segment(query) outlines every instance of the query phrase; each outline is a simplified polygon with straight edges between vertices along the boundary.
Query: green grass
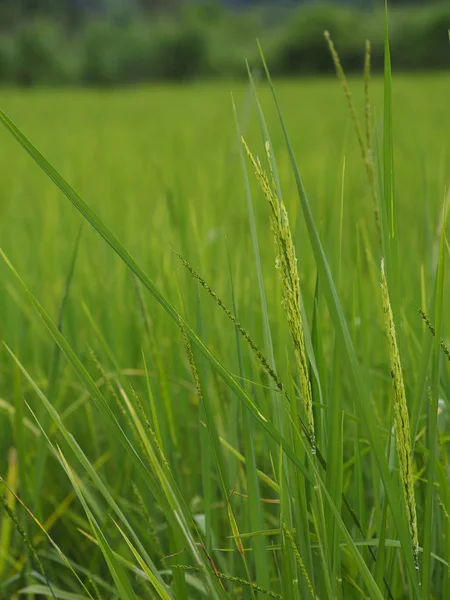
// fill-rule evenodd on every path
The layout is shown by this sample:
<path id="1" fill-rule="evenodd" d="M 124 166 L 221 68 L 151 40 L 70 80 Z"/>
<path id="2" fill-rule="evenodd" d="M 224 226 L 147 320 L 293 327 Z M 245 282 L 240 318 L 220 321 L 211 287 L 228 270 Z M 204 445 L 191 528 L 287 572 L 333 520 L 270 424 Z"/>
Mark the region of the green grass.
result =
<path id="1" fill-rule="evenodd" d="M 393 414 L 394 394 L 381 295 L 381 255 L 373 202 L 353 127 L 338 80 L 275 81 L 276 96 L 288 137 L 283 132 L 269 85 L 256 82 L 260 114 L 250 85 L 224 84 L 143 88 L 112 92 L 39 90 L 31 92 L 1 91 L 0 105 L 48 162 L 16 131 L 16 136 L 52 179 L 53 183 L 4 129 L 0 132 L 1 262 L 0 328 L 3 345 L 0 356 L 0 472 L 7 511 L 0 512 L 0 596 L 75 598 L 365 598 L 446 598 L 450 592 L 450 488 L 448 480 L 449 363 L 439 343 L 446 339 L 445 302 L 449 289 L 445 276 L 448 252 L 443 211 L 449 169 L 447 75 L 395 76 L 374 79 L 371 88 L 378 206 L 387 275 L 411 425 L 419 542 L 419 568 L 416 572 L 399 472 Z M 270 137 L 277 194 L 286 206 L 298 260 L 306 350 L 312 387 L 317 454 L 313 454 L 298 418 L 304 416 L 298 374 L 275 261 L 269 207 L 238 141 L 241 133 L 267 169 L 260 130 Z M 186 259 L 231 311 L 276 372 L 289 399 L 284 396 L 231 320 L 185 267 L 176 253 Z M 362 80 L 349 80 L 361 123 L 365 112 Z M 423 307 L 439 335 L 434 338 L 417 311 Z M 236 105 L 237 129 L 230 92 Z"/>

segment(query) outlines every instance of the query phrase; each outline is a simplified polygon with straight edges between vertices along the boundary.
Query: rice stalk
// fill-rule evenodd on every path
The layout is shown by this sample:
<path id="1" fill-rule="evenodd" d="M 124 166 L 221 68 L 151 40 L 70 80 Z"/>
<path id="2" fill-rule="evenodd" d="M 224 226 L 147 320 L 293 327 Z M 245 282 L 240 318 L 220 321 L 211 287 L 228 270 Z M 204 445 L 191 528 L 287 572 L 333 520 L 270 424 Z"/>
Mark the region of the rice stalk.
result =
<path id="1" fill-rule="evenodd" d="M 244 587 L 251 588 L 252 590 L 268 596 L 277 600 L 282 600 L 282 596 L 279 594 L 270 590 L 261 587 L 254 583 L 242 578 L 229 575 L 223 572 L 217 571 L 217 575 L 219 579 L 229 581 L 233 583 L 238 583 Z M 197 573 L 201 571 L 201 568 L 188 565 L 179 564 L 181 565 L 174 565 L 170 568 L 177 569 L 189 572 Z"/>
<path id="2" fill-rule="evenodd" d="M 176 253 L 184 265 L 191 274 L 219 305 L 241 334 L 255 353 L 263 366 L 288 402 L 291 402 L 282 382 L 278 375 L 245 329 L 230 310 L 223 302 L 217 294 L 209 285 L 200 274 L 195 271 L 190 263 L 183 258 L 180 254 Z M 327 467 L 326 461 L 318 446 L 314 442 L 314 446 L 309 435 L 309 430 L 303 419 L 299 415 L 299 422 L 312 448 L 315 452 L 323 469 L 326 471 Z M 360 522 L 345 493 L 343 491 L 342 498 L 343 502 L 349 513 L 352 520 L 363 537 L 365 537 L 365 533 Z M 221 441 L 242 463 L 245 459 L 221 437 Z M 273 487 L 273 482 L 262 472 L 258 471 L 258 476 L 270 486 L 268 487 Z M 369 545 L 368 549 L 374 561 L 376 561 L 376 557 L 374 552 Z"/>
<path id="3" fill-rule="evenodd" d="M 99 590 L 97 585 L 94 580 L 90 577 L 88 577 L 87 582 L 91 588 L 95 596 L 96 600 L 102 600 L 102 597 Z"/>
<path id="4" fill-rule="evenodd" d="M 336 69 L 337 75 L 344 92 L 351 117 L 354 124 L 355 130 L 363 159 L 366 160 L 367 154 L 367 148 L 359 121 L 354 103 L 342 65 L 337 51 L 332 40 L 329 32 L 325 30 L 324 35 L 326 40 Z M 366 59 L 365 64 L 370 63 L 366 54 Z"/>
<path id="5" fill-rule="evenodd" d="M 283 201 L 278 197 L 276 184 L 271 168 L 270 146 L 267 141 L 265 146 L 270 170 L 270 179 L 262 167 L 260 160 L 254 158 L 243 137 L 242 140 L 243 145 L 253 165 L 258 180 L 271 209 L 271 224 L 277 253 L 276 264 L 283 290 L 283 302 L 294 347 L 297 366 L 299 373 L 301 393 L 306 417 L 307 435 L 311 443 L 313 453 L 316 452 L 314 421 L 311 384 L 305 346 L 302 314 L 301 309 L 301 296 L 296 254 L 289 223 L 288 215 Z"/>
<path id="6" fill-rule="evenodd" d="M 316 595 L 310 578 L 305 565 L 293 536 L 287 525 L 283 523 L 283 532 L 289 541 L 293 551 L 296 561 L 303 576 L 305 580 L 312 597 L 316 598 Z"/>
<path id="7" fill-rule="evenodd" d="M 247 342 L 251 349 L 253 350 L 261 364 L 276 385 L 279 391 L 286 396 L 287 400 L 289 401 L 288 397 L 281 380 L 276 372 L 262 352 L 246 330 L 236 318 L 230 309 L 226 306 L 222 300 L 204 279 L 201 275 L 196 272 L 190 263 L 179 254 L 176 251 L 175 253 L 190 273 L 198 282 L 210 295 L 224 312 Z"/>
<path id="8" fill-rule="evenodd" d="M 133 397 L 135 399 L 136 405 L 142 421 L 152 440 L 163 465 L 169 470 L 169 464 L 161 446 L 157 435 L 155 431 L 149 421 L 146 415 L 144 408 L 140 399 L 136 392 L 132 386 L 130 386 Z"/>
<path id="9" fill-rule="evenodd" d="M 282 596 L 279 594 L 270 590 L 265 589 L 256 584 L 240 577 L 232 576 L 218 571 L 218 575 L 221 580 L 225 580 L 233 583 L 237 583 L 244 587 L 250 588 L 252 591 L 261 593 L 266 595 L 277 600 L 282 600 Z"/>
<path id="10" fill-rule="evenodd" d="M 371 48 L 370 43 L 367 39 L 365 49 L 364 76 L 365 116 L 365 139 L 358 118 L 356 109 L 340 59 L 329 32 L 325 30 L 324 35 L 329 47 L 329 48 L 341 86 L 344 92 L 351 118 L 353 122 L 365 168 L 367 180 L 371 192 L 378 234 L 381 242 L 381 230 L 377 198 L 375 179 L 375 172 L 373 160 L 372 151 L 370 116 L 370 78 Z"/>
<path id="11" fill-rule="evenodd" d="M 394 428 L 397 444 L 401 480 L 405 501 L 409 528 L 416 566 L 418 570 L 418 561 L 419 545 L 416 506 L 414 489 L 413 466 L 409 417 L 400 356 L 398 348 L 395 327 L 385 271 L 384 260 L 381 261 L 381 285 L 385 324 L 389 348 L 391 371 L 394 384 Z"/>
<path id="12" fill-rule="evenodd" d="M 435 329 L 433 325 L 424 310 L 420 308 L 418 308 L 419 313 L 421 317 L 431 333 L 432 333 L 433 337 L 435 337 Z M 440 340 L 440 345 L 444 353 L 449 361 L 450 361 L 450 349 L 443 339 Z"/>

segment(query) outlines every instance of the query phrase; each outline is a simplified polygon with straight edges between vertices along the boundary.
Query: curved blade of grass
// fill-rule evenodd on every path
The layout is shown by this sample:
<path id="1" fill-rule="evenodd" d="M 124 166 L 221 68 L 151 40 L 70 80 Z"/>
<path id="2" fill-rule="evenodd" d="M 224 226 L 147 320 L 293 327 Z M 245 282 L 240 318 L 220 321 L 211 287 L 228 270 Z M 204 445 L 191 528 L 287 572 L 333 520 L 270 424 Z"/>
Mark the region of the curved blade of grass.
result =
<path id="1" fill-rule="evenodd" d="M 137 600 L 137 597 L 132 588 L 130 582 L 121 565 L 117 560 L 114 553 L 89 507 L 87 502 L 79 485 L 77 476 L 72 471 L 61 450 L 58 448 L 60 461 L 83 507 L 90 524 L 93 532 L 105 559 L 121 600 Z"/>
<path id="2" fill-rule="evenodd" d="M 34 584 L 21 589 L 18 593 L 22 595 L 23 594 L 30 594 L 44 596 L 49 597 L 51 594 L 51 590 L 46 586 L 38 584 Z M 85 596 L 77 593 L 73 593 L 58 589 L 53 589 L 54 597 L 60 600 L 89 600 L 88 596 Z"/>
<path id="3" fill-rule="evenodd" d="M 75 270 L 75 266 L 77 261 L 78 253 L 83 227 L 83 221 L 79 227 L 73 250 L 71 261 L 67 275 L 59 312 L 57 325 L 60 332 L 62 328 L 63 319 Z M 50 367 L 48 388 L 47 395 L 51 400 L 55 388 L 61 354 L 59 346 L 55 343 L 52 361 Z"/>
<path id="4" fill-rule="evenodd" d="M 155 577 L 152 571 L 148 567 L 146 563 L 134 546 L 129 538 L 116 521 L 114 523 L 128 546 L 139 565 L 150 581 L 157 592 L 160 598 L 167 600 L 171 600 L 172 596 L 166 591 L 165 587 L 161 586 L 159 582 Z"/>
<path id="5" fill-rule="evenodd" d="M 163 509 L 168 521 L 175 529 L 180 528 L 187 543 L 197 563 L 203 566 L 214 598 L 223 598 L 222 594 L 218 590 L 217 581 L 212 572 L 208 561 L 204 558 L 191 534 L 186 516 L 183 507 L 180 503 L 176 492 L 162 472 L 159 462 L 155 459 L 151 462 L 157 471 L 164 488 L 155 485 L 152 476 L 145 467 L 132 446 L 132 451 L 129 455 L 137 459 L 135 463 L 143 475 L 157 501 Z M 111 508 L 129 532 L 141 554 L 157 577 L 158 572 L 131 525 L 111 494 L 98 475 L 95 469 L 85 455 L 73 436 L 68 432 L 56 411 L 12 351 L 5 345 L 7 349 L 26 378 L 43 403 L 74 453 Z M 36 417 L 29 407 L 42 433 L 50 444 L 49 440 Z M 126 438 L 118 424 L 120 433 Z M 129 441 L 124 444 L 126 449 Z M 74 363 L 78 360 L 74 356 Z"/>
<path id="6" fill-rule="evenodd" d="M 25 510 L 54 548 L 60 560 L 61 564 L 65 565 L 74 575 L 80 584 L 84 589 L 88 595 L 87 597 L 91 600 L 94 600 L 92 596 L 78 575 L 70 562 L 59 547 L 54 541 L 49 534 L 47 530 L 39 521 L 26 505 L 23 502 L 17 494 L 6 484 L 9 490 L 14 496 L 15 499 L 22 507 Z M 0 475 L 0 482 L 4 481 Z M 36 546 L 36 542 L 34 538 L 33 543 Z M 51 590 L 49 595 L 51 596 Z"/>
<path id="7" fill-rule="evenodd" d="M 237 450 L 226 440 L 221 437 L 220 440 L 222 444 L 238 461 L 244 465 L 246 464 L 246 460 L 244 456 Z M 278 494 L 279 494 L 279 485 L 272 479 L 263 472 L 257 468 L 257 474 L 259 478 L 264 483 Z"/>
<path id="8" fill-rule="evenodd" d="M 25 368 L 5 343 L 5 347 L 12 357 L 20 370 L 38 396 L 52 418 L 74 454 L 85 470 L 107 503 L 127 529 L 133 537 L 135 542 L 147 560 L 147 564 L 151 565 L 152 561 L 145 552 L 143 547 L 126 517 L 103 482 L 75 439 L 67 430 L 56 411 Z M 49 447 L 56 453 L 52 443 L 43 428 L 30 406 L 28 407 Z M 164 501 L 164 497 L 159 497 L 158 501 Z M 155 574 L 158 570 L 153 566 Z"/>
<path id="9" fill-rule="evenodd" d="M 34 505 L 38 516 L 42 518 L 40 511 L 40 497 L 47 455 L 47 444 L 42 437 L 38 443 L 35 460 L 34 479 L 33 487 L 34 495 Z M 77 234 L 70 264 L 61 301 L 58 319 L 58 329 L 62 332 L 62 323 L 66 305 L 74 273 L 82 231 L 83 223 L 81 223 Z M 59 368 L 61 352 L 59 347 L 55 342 L 50 366 L 47 393 L 48 398 L 53 402 Z M 39 417 L 45 429 L 47 413 L 45 411 Z"/>
<path id="10" fill-rule="evenodd" d="M 114 588 L 100 577 L 92 572 L 92 570 L 87 569 L 72 560 L 67 559 L 68 563 L 73 571 L 81 574 L 85 576 L 86 580 L 90 580 L 105 592 L 105 596 L 107 594 L 111 595 L 114 594 Z M 42 551 L 41 555 L 48 560 L 58 564 L 66 564 L 56 553 Z M 94 599 L 98 600 L 98 597 Z"/>

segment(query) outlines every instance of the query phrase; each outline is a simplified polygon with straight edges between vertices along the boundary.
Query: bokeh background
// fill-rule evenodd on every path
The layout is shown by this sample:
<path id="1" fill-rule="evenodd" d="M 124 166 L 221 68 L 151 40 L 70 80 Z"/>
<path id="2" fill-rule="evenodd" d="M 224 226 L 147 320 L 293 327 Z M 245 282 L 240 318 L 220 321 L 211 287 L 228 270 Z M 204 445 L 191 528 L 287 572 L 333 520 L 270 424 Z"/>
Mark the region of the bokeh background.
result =
<path id="1" fill-rule="evenodd" d="M 298 0 L 3 0 L 0 4 L 0 82 L 4 84 L 113 86 L 153 81 L 245 77 L 244 61 L 257 59 L 255 37 L 260 39 L 274 75 L 290 76 L 330 72 L 333 68 L 322 34 L 325 29 L 331 30 L 347 72 L 360 69 L 365 38 L 372 40 L 372 66 L 379 71 L 383 63 L 384 2 L 379 0 L 330 0 L 326 3 Z M 448 67 L 448 29 L 450 25 L 450 2 L 441 0 L 390 0 L 390 36 L 394 70 L 440 69 Z"/>

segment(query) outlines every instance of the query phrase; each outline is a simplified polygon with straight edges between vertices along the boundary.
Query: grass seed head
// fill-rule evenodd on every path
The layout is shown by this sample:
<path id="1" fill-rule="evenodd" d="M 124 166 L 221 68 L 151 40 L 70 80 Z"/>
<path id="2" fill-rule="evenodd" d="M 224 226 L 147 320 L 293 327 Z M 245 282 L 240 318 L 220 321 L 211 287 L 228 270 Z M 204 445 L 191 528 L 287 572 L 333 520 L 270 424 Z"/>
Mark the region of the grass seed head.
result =
<path id="1" fill-rule="evenodd" d="M 418 550 L 419 546 L 416 507 L 414 490 L 413 465 L 409 417 L 400 356 L 398 348 L 392 309 L 390 301 L 384 263 L 382 259 L 381 268 L 381 286 L 385 325 L 389 348 L 391 372 L 394 385 L 394 429 L 396 438 L 401 480 L 405 499 L 408 521 L 416 564 L 418 566 Z"/>
<path id="2" fill-rule="evenodd" d="M 295 248 L 292 238 L 287 211 L 283 202 L 278 196 L 272 168 L 272 162 L 269 142 L 265 146 L 270 173 L 270 178 L 262 167 L 260 160 L 254 158 L 244 139 L 242 138 L 243 145 L 255 169 L 256 176 L 271 209 L 271 224 L 276 250 L 276 261 L 275 265 L 282 285 L 283 295 L 283 304 L 286 314 L 289 328 L 294 347 L 297 366 L 299 374 L 300 386 L 307 424 L 308 436 L 312 445 L 312 451 L 316 452 L 315 441 L 315 434 L 311 385 L 305 347 L 303 322 L 301 308 L 301 295 Z"/>

